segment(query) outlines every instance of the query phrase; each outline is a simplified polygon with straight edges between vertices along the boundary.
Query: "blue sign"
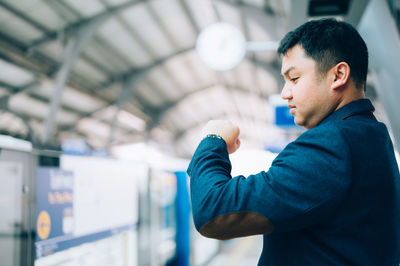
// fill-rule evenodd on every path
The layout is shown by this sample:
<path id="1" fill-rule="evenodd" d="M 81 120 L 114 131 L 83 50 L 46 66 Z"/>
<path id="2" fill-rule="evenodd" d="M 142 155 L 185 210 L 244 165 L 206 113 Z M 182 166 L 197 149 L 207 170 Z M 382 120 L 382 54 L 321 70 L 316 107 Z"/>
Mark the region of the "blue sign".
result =
<path id="1" fill-rule="evenodd" d="M 82 139 L 70 139 L 68 140 L 64 140 L 61 145 L 62 151 L 64 154 L 79 155 L 86 155 L 90 153 L 90 148 L 86 140 Z"/>
<path id="2" fill-rule="evenodd" d="M 36 242 L 57 238 L 72 234 L 74 225 L 73 212 L 73 174 L 71 171 L 67 171 L 51 167 L 39 167 L 37 174 L 37 195 L 36 222 Z M 37 256 L 45 255 L 46 250 L 42 248 L 37 250 Z"/>
<path id="3" fill-rule="evenodd" d="M 277 126 L 284 127 L 291 127 L 296 126 L 294 122 L 294 117 L 291 113 L 290 115 L 290 108 L 286 106 L 276 106 L 275 109 L 275 123 Z"/>

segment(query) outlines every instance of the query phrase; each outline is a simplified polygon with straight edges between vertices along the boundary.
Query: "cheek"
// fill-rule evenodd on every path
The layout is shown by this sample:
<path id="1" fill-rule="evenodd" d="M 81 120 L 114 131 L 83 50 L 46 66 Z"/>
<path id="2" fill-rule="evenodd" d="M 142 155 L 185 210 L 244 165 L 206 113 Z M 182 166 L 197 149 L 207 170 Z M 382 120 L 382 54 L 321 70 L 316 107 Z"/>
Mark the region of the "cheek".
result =
<path id="1" fill-rule="evenodd" d="M 315 82 L 311 79 L 307 79 L 305 78 L 299 82 L 296 87 L 297 98 L 307 99 L 311 99 L 312 98 L 318 93 L 319 89 Z"/>
<path id="2" fill-rule="evenodd" d="M 307 84 L 305 84 L 304 82 L 302 83 L 297 84 L 296 88 L 292 91 L 294 101 L 296 105 L 303 105 L 307 100 L 308 97 L 309 99 L 309 90 Z"/>

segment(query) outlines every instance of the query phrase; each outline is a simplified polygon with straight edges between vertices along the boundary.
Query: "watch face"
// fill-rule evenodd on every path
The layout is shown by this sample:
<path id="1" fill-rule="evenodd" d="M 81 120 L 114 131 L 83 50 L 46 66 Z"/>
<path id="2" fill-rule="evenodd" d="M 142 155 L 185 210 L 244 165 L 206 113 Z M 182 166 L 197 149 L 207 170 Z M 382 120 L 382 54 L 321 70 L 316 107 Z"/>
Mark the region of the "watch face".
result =
<path id="1" fill-rule="evenodd" d="M 209 26 L 202 31 L 198 37 L 196 44 L 196 49 L 202 62 L 215 71 L 224 71 L 229 70 L 237 66 L 242 60 L 246 52 L 246 41 L 242 33 L 237 28 L 230 24 L 226 23 L 217 23 Z"/>

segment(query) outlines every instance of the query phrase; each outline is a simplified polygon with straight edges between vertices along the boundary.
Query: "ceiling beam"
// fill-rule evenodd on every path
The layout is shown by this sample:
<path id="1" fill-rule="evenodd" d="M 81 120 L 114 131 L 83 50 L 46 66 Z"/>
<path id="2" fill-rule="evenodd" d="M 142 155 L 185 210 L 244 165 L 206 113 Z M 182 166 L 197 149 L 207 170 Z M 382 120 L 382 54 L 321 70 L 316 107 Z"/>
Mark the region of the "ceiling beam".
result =
<path id="1" fill-rule="evenodd" d="M 151 5 L 151 1 L 148 1 L 145 6 L 150 16 L 154 21 L 157 26 L 161 29 L 161 31 L 173 49 L 175 51 L 179 51 L 181 48 L 168 29 L 162 21 L 158 14 L 155 11 Z M 169 76 L 171 81 L 175 84 L 176 88 L 178 88 L 182 91 L 183 90 L 180 83 L 177 81 L 175 76 L 168 69 L 164 67 L 162 70 L 165 72 L 167 76 Z"/>
<path id="2" fill-rule="evenodd" d="M 132 77 L 124 82 L 121 88 L 121 92 L 118 99 L 116 103 L 116 109 L 111 122 L 110 127 L 110 131 L 108 139 L 106 146 L 106 150 L 109 150 L 113 142 L 118 120 L 118 115 L 125 105 L 136 91 L 137 87 L 137 85 L 144 76 L 145 72 L 140 73 L 142 74 L 138 74 Z"/>
<path id="3" fill-rule="evenodd" d="M 68 25 L 62 29 L 51 32 L 44 37 L 40 39 L 36 40 L 31 43 L 30 49 L 34 49 L 43 44 L 57 40 L 61 36 L 67 36 L 74 35 L 80 30 L 85 27 L 89 24 L 103 16 L 112 16 L 117 13 L 123 10 L 144 2 L 148 2 L 145 0 L 138 0 L 134 1 L 129 1 L 117 6 L 107 9 L 107 10 L 92 17 L 80 20 L 74 23 Z"/>
<path id="4" fill-rule="evenodd" d="M 126 81 L 126 80 L 135 79 L 136 76 L 147 72 L 154 68 L 158 67 L 163 64 L 167 61 L 175 57 L 186 53 L 192 50 L 194 48 L 189 48 L 180 51 L 157 61 L 150 65 L 146 67 L 139 69 L 133 69 L 129 72 L 112 77 L 107 81 L 103 83 L 95 89 L 88 89 L 92 91 L 90 92 L 86 91 L 85 93 L 89 94 L 94 97 L 106 102 L 110 107 L 113 103 L 110 100 L 101 95 L 101 90 L 107 88 L 112 85 L 116 83 L 122 83 Z M 263 68 L 274 76 L 278 83 L 278 85 L 280 81 L 282 84 L 282 79 L 278 70 L 276 66 L 254 59 L 253 63 L 259 67 Z M 81 114 L 81 119 L 83 118 L 92 116 L 92 115 L 99 110 L 95 110 L 94 112 L 90 112 L 85 114 Z M 144 106 L 146 110 L 142 110 L 146 113 L 150 109 L 150 113 L 154 113 L 154 109 Z M 24 90 L 24 88 L 14 88 L 16 93 L 16 91 L 20 92 Z M 159 115 L 159 110 L 169 108 L 165 106 L 157 109 Z M 70 78 L 69 83 L 74 83 Z M 278 87 L 282 87 L 279 84 Z M 170 105 L 171 103 L 167 104 Z M 104 107 L 100 108 L 103 109 Z"/>
<path id="5" fill-rule="evenodd" d="M 49 29 L 40 23 L 35 20 L 32 19 L 25 14 L 7 3 L 3 1 L 0 1 L 0 6 L 2 7 L 20 19 L 24 21 L 38 30 L 45 33 L 46 35 L 49 31 Z"/>
<path id="6" fill-rule="evenodd" d="M 45 4 L 55 12 L 59 17 L 63 18 L 65 22 L 75 21 L 79 20 L 82 21 L 82 17 L 80 13 L 64 1 L 46 1 Z M 110 72 L 113 68 L 103 64 L 97 61 L 93 58 L 86 53 L 88 52 L 82 51 L 80 58 L 84 60 L 94 68 L 98 70 L 107 76 L 110 75 Z M 67 39 L 76 34 L 73 32 L 71 32 L 68 37 L 64 31 L 56 31 L 59 32 L 56 41 L 60 42 L 61 44 L 66 43 Z M 39 47 L 31 45 L 29 50 L 34 50 Z M 96 41 L 95 44 L 102 44 L 102 41 Z M 103 55 L 107 56 L 109 52 L 102 52 Z M 75 31 L 79 33 L 79 29 Z M 104 11 L 103 14 L 107 14 Z M 95 19 L 95 15 L 93 18 Z"/>
<path id="7" fill-rule="evenodd" d="M 39 78 L 49 78 L 50 80 L 54 79 L 54 76 L 61 67 L 57 62 L 37 51 L 29 51 L 26 45 L 0 32 L 0 56 L 5 60 L 9 62 L 32 72 Z M 110 100 L 98 93 L 97 84 L 89 84 L 77 73 L 72 72 L 69 77 L 68 84 L 82 92 L 105 102 L 110 103 Z M 16 93 L 22 92 L 26 89 L 31 87 L 24 86 L 19 88 L 15 87 L 12 91 Z M 115 81 L 120 82 L 124 78 L 120 78 Z M 35 81 L 35 84 L 40 85 L 40 81 Z"/>
<path id="8" fill-rule="evenodd" d="M 157 52 L 149 45 L 146 42 L 126 20 L 125 18 L 120 15 L 122 14 L 116 13 L 114 17 L 129 34 L 139 45 L 149 56 L 153 58 L 157 58 Z M 106 0 L 101 0 L 102 3 L 108 7 L 106 8 L 110 8 L 110 7 Z"/>
<path id="9" fill-rule="evenodd" d="M 267 13 L 262 9 L 252 4 L 244 3 L 242 0 L 238 3 L 234 3 L 228 0 L 215 0 L 218 2 L 224 3 L 233 7 L 240 10 L 239 11 L 247 17 L 252 20 L 259 25 L 260 29 L 264 30 L 267 36 L 269 36 L 273 41 L 281 39 L 288 30 L 283 26 L 286 24 L 284 20 L 285 18 L 282 16 Z"/>
<path id="10" fill-rule="evenodd" d="M 189 21 L 190 25 L 196 34 L 199 34 L 200 32 L 200 28 L 197 22 L 195 21 L 194 16 L 186 0 L 179 0 L 179 2 L 182 7 L 184 11 L 184 13 L 186 17 Z"/>
<path id="11" fill-rule="evenodd" d="M 142 68 L 133 68 L 125 73 L 123 73 L 111 76 L 108 80 L 100 84 L 97 88 L 97 90 L 100 90 L 105 89 L 114 84 L 119 82 L 123 82 L 124 80 L 129 79 L 138 74 L 138 73 L 147 72 L 153 69 L 162 65 L 169 60 L 177 56 L 183 55 L 184 54 L 192 50 L 194 48 L 192 47 L 189 48 L 180 50 L 168 56 L 161 59 L 155 61 L 151 64 Z"/>
<path id="12" fill-rule="evenodd" d="M 92 21 L 84 27 L 79 30 L 76 35 L 70 38 L 66 47 L 64 55 L 63 62 L 59 71 L 58 71 L 55 83 L 55 89 L 54 89 L 50 103 L 50 107 L 48 116 L 46 120 L 45 129 L 43 136 L 43 142 L 46 144 L 51 140 L 53 133 L 56 120 L 57 111 L 60 105 L 62 96 L 68 77 L 73 65 L 78 57 L 80 53 L 83 48 L 92 37 L 100 26 L 110 17 L 105 15 L 98 17 Z"/>
<path id="13" fill-rule="evenodd" d="M 57 67 L 58 63 L 53 60 L 49 57 L 37 52 L 28 52 L 26 45 L 19 41 L 1 32 L 0 33 L 0 53 L 4 59 L 14 64 L 24 68 L 34 73 L 39 73 L 47 75 L 51 75 Z"/>
<path id="14" fill-rule="evenodd" d="M 186 100 L 191 96 L 202 92 L 206 90 L 212 90 L 214 87 L 221 86 L 225 87 L 228 91 L 227 94 L 230 91 L 236 91 L 248 93 L 255 95 L 254 92 L 248 90 L 239 86 L 232 86 L 228 85 L 225 83 L 221 84 L 213 84 L 187 93 L 183 95 L 178 99 L 174 101 L 169 102 L 162 106 L 156 109 L 153 109 L 149 115 L 152 119 L 152 123 L 148 125 L 147 130 L 149 132 L 161 123 L 167 113 L 178 105 Z M 260 97 L 261 98 L 267 98 L 268 96 L 267 95 L 257 94 L 256 96 Z"/>
<path id="15" fill-rule="evenodd" d="M 105 89 L 116 83 L 118 83 L 131 78 L 139 73 L 147 72 L 155 68 L 160 66 L 169 60 L 173 59 L 177 56 L 180 56 L 194 49 L 194 47 L 189 47 L 191 48 L 184 49 L 177 52 L 166 57 L 156 61 L 150 65 L 142 68 L 135 68 L 125 73 L 120 74 L 112 76 L 106 81 L 100 84 L 97 88 L 98 91 Z M 250 61 L 257 66 L 265 70 L 271 74 L 277 81 L 279 87 L 281 87 L 279 83 L 280 81 L 282 84 L 282 78 L 277 65 L 273 64 L 267 63 L 257 59 L 254 59 Z"/>

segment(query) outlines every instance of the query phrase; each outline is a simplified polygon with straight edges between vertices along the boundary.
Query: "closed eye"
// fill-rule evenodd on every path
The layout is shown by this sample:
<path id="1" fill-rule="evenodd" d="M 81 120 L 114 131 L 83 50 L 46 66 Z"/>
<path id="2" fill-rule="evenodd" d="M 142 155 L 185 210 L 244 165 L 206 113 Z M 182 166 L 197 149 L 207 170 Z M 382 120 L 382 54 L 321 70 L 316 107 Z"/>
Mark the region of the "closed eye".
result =
<path id="1" fill-rule="evenodd" d="M 289 79 L 293 82 L 296 82 L 298 79 L 298 77 L 294 78 Z"/>

